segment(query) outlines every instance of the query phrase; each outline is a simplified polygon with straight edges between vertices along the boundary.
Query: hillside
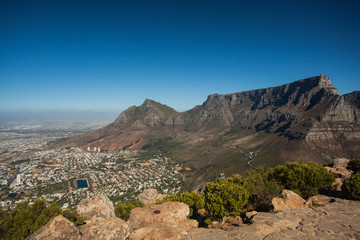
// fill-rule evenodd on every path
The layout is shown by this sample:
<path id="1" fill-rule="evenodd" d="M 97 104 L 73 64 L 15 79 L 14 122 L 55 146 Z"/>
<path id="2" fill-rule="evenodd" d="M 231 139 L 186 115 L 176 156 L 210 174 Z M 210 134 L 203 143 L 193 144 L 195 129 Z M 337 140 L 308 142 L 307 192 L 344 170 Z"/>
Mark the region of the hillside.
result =
<path id="1" fill-rule="evenodd" d="M 247 164 L 248 157 L 243 153 L 254 152 L 256 156 L 251 163 L 257 167 L 275 166 L 286 161 L 293 161 L 303 157 L 307 161 L 314 161 L 320 163 L 328 162 L 337 157 L 352 157 L 360 152 L 360 95 L 359 91 L 340 96 L 337 89 L 333 86 L 328 76 L 320 75 L 280 86 L 223 95 L 217 94 L 210 95 L 204 103 L 188 111 L 180 113 L 165 105 L 148 99 L 140 106 L 133 106 L 122 112 L 114 122 L 100 129 L 82 135 L 61 140 L 51 144 L 51 148 L 57 147 L 76 146 L 83 148 L 92 147 L 99 147 L 103 150 L 138 149 L 164 153 L 183 163 L 184 166 L 193 170 L 186 172 L 192 183 L 196 178 L 209 180 L 223 171 L 227 176 L 236 173 L 244 174 L 250 168 Z"/>

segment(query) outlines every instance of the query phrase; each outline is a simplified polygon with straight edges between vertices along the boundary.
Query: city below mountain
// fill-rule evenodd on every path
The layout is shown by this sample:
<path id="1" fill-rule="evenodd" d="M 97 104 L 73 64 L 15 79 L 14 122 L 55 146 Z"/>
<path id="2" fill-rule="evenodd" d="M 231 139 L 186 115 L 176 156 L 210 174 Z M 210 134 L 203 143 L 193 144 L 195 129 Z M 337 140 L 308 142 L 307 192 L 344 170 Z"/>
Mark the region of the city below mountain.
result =
<path id="1" fill-rule="evenodd" d="M 289 161 L 296 161 L 302 159 L 319 163 L 327 163 L 338 157 L 345 157 L 350 158 L 360 153 L 360 90 L 341 96 L 326 75 L 320 75 L 280 86 L 268 88 L 223 95 L 217 94 L 210 95 L 204 103 L 186 112 L 178 112 L 167 106 L 147 98 L 141 106 L 132 106 L 120 114 L 114 122 L 100 129 L 81 135 L 59 140 L 49 145 L 48 148 L 53 148 L 74 146 L 86 149 L 100 148 L 102 150 L 146 150 L 152 153 L 157 152 L 175 158 L 186 169 L 189 188 L 197 187 L 195 183 L 200 185 L 222 173 L 227 176 L 237 173 L 244 174 L 251 168 L 274 166 Z"/>

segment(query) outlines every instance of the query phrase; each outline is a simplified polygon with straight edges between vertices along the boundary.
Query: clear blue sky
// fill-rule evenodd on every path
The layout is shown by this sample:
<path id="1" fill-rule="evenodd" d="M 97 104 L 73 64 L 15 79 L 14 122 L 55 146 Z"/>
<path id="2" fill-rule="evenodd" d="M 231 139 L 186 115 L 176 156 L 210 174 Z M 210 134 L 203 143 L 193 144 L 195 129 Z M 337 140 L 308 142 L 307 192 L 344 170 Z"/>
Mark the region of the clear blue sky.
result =
<path id="1" fill-rule="evenodd" d="M 30 1 L 2 0 L 0 7 L 0 110 L 70 110 L 121 111 L 132 105 L 139 105 L 147 98 L 162 102 L 180 111 L 188 110 L 206 100 L 207 95 L 215 93 L 229 93 L 280 85 L 300 79 L 321 74 L 328 75 L 341 94 L 360 89 L 360 1 L 333 0 L 319 1 L 268 1 L 185 0 L 147 1 L 90 1 L 62 0 Z"/>

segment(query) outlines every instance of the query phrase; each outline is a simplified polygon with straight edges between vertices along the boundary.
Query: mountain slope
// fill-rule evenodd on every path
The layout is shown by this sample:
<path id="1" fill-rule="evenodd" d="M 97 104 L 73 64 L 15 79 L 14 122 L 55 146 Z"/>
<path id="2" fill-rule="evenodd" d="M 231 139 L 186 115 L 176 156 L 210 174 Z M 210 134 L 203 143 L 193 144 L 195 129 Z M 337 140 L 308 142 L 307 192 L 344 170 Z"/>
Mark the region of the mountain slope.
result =
<path id="1" fill-rule="evenodd" d="M 209 179 L 223 172 L 228 174 L 243 173 L 250 168 L 246 164 L 248 157 L 240 151 L 248 152 L 252 151 L 257 154 L 252 163 L 256 166 L 272 166 L 285 161 L 297 160 L 302 157 L 307 161 L 314 161 L 323 163 L 335 157 L 350 157 L 360 152 L 360 92 L 354 92 L 341 97 L 327 76 L 320 75 L 276 87 L 255 90 L 223 95 L 217 94 L 210 95 L 203 104 L 185 112 L 180 113 L 167 106 L 148 99 L 140 106 L 133 106 L 122 112 L 112 124 L 95 131 L 82 135 L 55 142 L 51 147 L 77 146 L 85 148 L 90 147 L 99 147 L 104 150 L 123 149 L 144 149 L 165 152 L 194 170 L 196 176 Z"/>

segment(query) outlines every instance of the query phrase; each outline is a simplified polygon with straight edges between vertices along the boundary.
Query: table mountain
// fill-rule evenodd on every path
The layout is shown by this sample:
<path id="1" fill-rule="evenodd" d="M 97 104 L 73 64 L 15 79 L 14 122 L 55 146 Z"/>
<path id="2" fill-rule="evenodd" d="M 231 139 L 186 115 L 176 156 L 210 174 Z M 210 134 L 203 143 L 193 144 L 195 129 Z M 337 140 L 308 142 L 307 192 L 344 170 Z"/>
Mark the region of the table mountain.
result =
<path id="1" fill-rule="evenodd" d="M 99 147 L 103 150 L 126 149 L 142 149 L 157 150 L 168 153 L 203 177 L 212 177 L 223 171 L 228 174 L 243 173 L 248 169 L 246 162 L 249 158 L 244 154 L 250 151 L 255 152 L 254 165 L 263 167 L 276 165 L 282 162 L 297 160 L 302 157 L 307 161 L 313 161 L 323 163 L 337 157 L 351 157 L 360 153 L 360 95 L 359 91 L 340 96 L 338 90 L 333 86 L 329 77 L 322 75 L 300 80 L 280 86 L 222 95 L 218 94 L 210 95 L 204 103 L 186 112 L 178 112 L 167 106 L 147 98 L 141 106 L 132 106 L 120 114 L 116 120 L 109 125 L 95 131 L 55 142 L 51 147 L 79 146 L 84 148 L 91 147 Z"/>

